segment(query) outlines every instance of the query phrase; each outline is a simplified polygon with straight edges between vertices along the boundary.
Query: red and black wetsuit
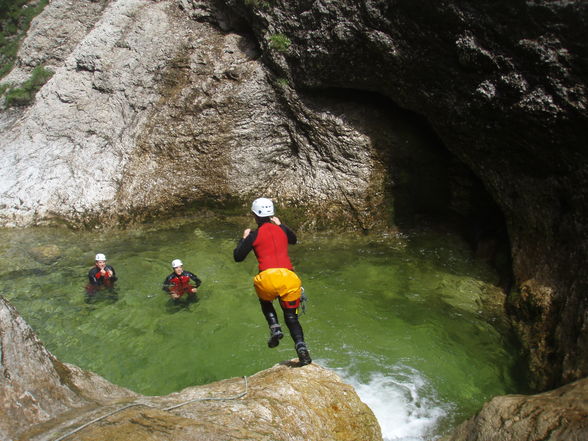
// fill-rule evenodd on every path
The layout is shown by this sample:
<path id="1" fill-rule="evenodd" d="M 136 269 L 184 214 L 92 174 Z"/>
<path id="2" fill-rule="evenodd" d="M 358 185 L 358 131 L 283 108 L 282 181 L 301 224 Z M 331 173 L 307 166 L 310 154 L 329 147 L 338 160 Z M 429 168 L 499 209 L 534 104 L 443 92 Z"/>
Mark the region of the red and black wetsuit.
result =
<path id="1" fill-rule="evenodd" d="M 181 271 L 183 272 L 179 275 L 174 272 L 167 276 L 163 283 L 163 290 L 169 293 L 171 289 L 172 290 L 181 297 L 186 293 L 191 293 L 191 289 L 193 288 L 190 284 L 190 280 L 194 281 L 196 289 L 201 285 L 201 280 L 197 276 L 192 273 L 188 271 Z"/>
<path id="2" fill-rule="evenodd" d="M 284 224 L 276 225 L 269 218 L 258 218 L 258 222 L 261 222 L 256 230 L 250 232 L 246 238 L 241 238 L 233 253 L 235 262 L 243 261 L 252 249 L 258 260 L 258 268 L 260 272 L 273 268 L 283 268 L 293 271 L 293 266 L 288 254 L 288 245 L 297 243 L 296 234 Z M 297 309 L 301 299 L 293 302 L 280 302 L 286 324 L 296 345 L 304 343 L 304 337 L 303 330 L 298 320 Z M 271 301 L 263 300 L 259 299 L 262 311 L 271 330 L 279 326 L 275 309 Z"/>
<path id="3" fill-rule="evenodd" d="M 109 265 L 104 266 L 105 273 L 103 276 L 101 273 L 101 269 L 96 266 L 89 271 L 88 276 L 90 285 L 97 286 L 108 285 L 117 280 L 114 268 Z M 112 276 L 109 275 L 108 271 L 112 271 Z"/>
<path id="4" fill-rule="evenodd" d="M 268 221 L 263 223 L 255 230 L 250 233 L 245 239 L 241 239 L 234 251 L 234 260 L 237 262 L 243 261 L 252 249 L 257 257 L 259 271 L 263 271 L 270 268 L 284 268 L 294 270 L 288 254 L 288 244 L 297 244 L 297 239 L 296 234 L 284 224 L 278 226 Z"/>

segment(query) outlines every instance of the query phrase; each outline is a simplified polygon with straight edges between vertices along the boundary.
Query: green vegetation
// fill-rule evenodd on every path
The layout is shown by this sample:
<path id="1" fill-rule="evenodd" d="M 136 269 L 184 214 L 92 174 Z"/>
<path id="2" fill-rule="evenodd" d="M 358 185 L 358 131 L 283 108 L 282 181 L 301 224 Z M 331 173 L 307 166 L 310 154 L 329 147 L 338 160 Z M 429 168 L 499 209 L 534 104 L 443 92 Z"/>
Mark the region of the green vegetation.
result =
<path id="1" fill-rule="evenodd" d="M 288 79 L 281 77 L 276 79 L 276 83 L 281 87 L 287 87 L 289 84 Z"/>
<path id="2" fill-rule="evenodd" d="M 26 0 L 0 0 L 0 78 L 4 77 L 12 68 L 14 63 L 20 42 L 25 35 L 33 18 L 40 13 L 47 4 L 49 0 L 40 0 L 36 1 Z"/>
<path id="3" fill-rule="evenodd" d="M 52 77 L 53 73 L 52 71 L 41 66 L 37 66 L 32 72 L 31 77 L 19 87 L 11 87 L 6 91 L 5 100 L 5 107 L 26 106 L 32 102 L 38 90 Z"/>
<path id="4" fill-rule="evenodd" d="M 271 49 L 273 49 L 279 52 L 286 52 L 291 45 L 291 40 L 286 36 L 282 34 L 274 34 L 269 37 L 270 43 L 269 45 Z"/>

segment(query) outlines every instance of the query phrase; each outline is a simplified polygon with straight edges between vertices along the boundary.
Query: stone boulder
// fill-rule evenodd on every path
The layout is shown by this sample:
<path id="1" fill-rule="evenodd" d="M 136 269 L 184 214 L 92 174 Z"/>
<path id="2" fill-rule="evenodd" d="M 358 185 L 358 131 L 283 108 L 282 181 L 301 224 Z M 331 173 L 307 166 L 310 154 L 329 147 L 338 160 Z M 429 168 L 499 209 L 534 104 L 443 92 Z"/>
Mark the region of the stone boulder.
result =
<path id="1" fill-rule="evenodd" d="M 458 427 L 452 435 L 443 439 L 443 441 L 582 441 L 588 440 L 588 377 L 555 390 L 532 396 L 517 395 L 499 396 L 486 403 L 481 411 L 475 416 Z"/>
<path id="2" fill-rule="evenodd" d="M 295 361 L 287 361 L 249 377 L 228 379 L 207 385 L 187 388 L 179 392 L 157 397 L 143 396 L 112 384 L 98 375 L 61 362 L 47 351 L 31 329 L 8 302 L 0 296 L 0 350 L 2 362 L 0 369 L 3 380 L 0 386 L 0 440 L 54 441 L 58 439 L 128 441 L 148 439 L 152 441 L 228 441 L 232 440 L 301 441 L 315 440 L 336 441 L 382 441 L 380 428 L 372 411 L 361 401 L 352 387 L 346 384 L 333 372 L 314 364 L 299 368 Z"/>
<path id="3" fill-rule="evenodd" d="M 45 264 L 51 264 L 55 262 L 60 259 L 62 255 L 62 251 L 57 245 L 53 244 L 46 244 L 48 245 L 33 246 L 28 249 L 28 253 L 38 262 Z"/>

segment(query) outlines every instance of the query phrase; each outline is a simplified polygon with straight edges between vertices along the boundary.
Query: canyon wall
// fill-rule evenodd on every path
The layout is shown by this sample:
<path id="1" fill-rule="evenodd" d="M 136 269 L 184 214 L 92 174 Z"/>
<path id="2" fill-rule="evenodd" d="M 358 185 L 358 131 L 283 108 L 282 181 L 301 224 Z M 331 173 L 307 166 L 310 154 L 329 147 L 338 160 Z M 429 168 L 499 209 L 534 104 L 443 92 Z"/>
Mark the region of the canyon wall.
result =
<path id="1" fill-rule="evenodd" d="M 0 115 L 0 172 L 0 225 L 19 226 L 65 221 L 71 225 L 116 224 L 174 213 L 195 201 L 225 203 L 234 199 L 247 201 L 260 194 L 303 206 L 318 205 L 352 225 L 373 223 L 384 201 L 380 189 L 385 169 L 373 146 L 376 138 L 395 137 L 390 127 L 371 135 L 385 118 L 369 107 L 327 98 L 309 105 L 289 87 L 279 84 L 260 61 L 259 47 L 250 36 L 222 31 L 214 20 L 212 7 L 204 2 L 123 0 L 111 1 L 89 1 L 55 0 L 35 19 L 20 52 L 15 69 L 1 82 L 15 85 L 27 78 L 34 66 L 43 65 L 55 73 L 30 106 L 6 109 Z"/>
<path id="2" fill-rule="evenodd" d="M 298 90 L 334 89 L 371 91 L 425 117 L 449 151 L 466 164 L 481 181 L 504 215 L 508 230 L 517 288 L 511 293 L 507 307 L 527 351 L 533 385 L 541 390 L 588 375 L 588 318 L 586 266 L 588 262 L 587 138 L 588 118 L 586 89 L 588 49 L 583 33 L 588 24 L 588 3 L 581 1 L 481 1 L 474 4 L 457 1 L 428 2 L 367 0 L 363 1 L 247 1 L 227 0 L 219 2 L 227 15 L 234 18 L 234 27 L 254 33 L 269 67 Z M 276 42 L 288 42 L 287 47 L 276 51 Z"/>

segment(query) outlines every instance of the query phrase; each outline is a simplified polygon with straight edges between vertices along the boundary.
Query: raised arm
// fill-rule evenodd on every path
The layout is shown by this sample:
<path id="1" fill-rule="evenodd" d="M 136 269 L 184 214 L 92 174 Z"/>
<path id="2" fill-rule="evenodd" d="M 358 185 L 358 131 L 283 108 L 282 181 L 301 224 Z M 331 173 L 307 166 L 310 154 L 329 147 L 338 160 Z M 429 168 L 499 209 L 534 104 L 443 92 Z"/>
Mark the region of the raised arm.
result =
<path id="1" fill-rule="evenodd" d="M 245 230 L 243 236 L 236 247 L 233 252 L 234 259 L 236 262 L 240 262 L 244 260 L 249 252 L 253 249 L 253 243 L 257 235 L 257 230 L 252 232 L 249 230 Z"/>
<path id="2" fill-rule="evenodd" d="M 279 224 L 280 228 L 286 233 L 288 239 L 288 243 L 291 244 L 296 244 L 297 242 L 297 237 L 293 230 L 292 230 L 284 224 Z"/>

